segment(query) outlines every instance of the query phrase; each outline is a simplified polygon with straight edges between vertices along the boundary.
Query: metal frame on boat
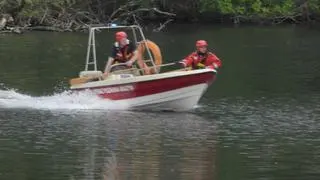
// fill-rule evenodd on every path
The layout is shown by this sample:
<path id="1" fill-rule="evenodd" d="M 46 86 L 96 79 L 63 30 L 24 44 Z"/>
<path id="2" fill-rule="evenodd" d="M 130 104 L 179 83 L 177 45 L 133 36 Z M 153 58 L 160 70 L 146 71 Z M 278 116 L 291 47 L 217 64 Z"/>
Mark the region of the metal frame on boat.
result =
<path id="1" fill-rule="evenodd" d="M 124 26 L 118 26 L 114 24 L 112 24 L 108 26 L 102 26 L 90 27 L 89 30 L 89 35 L 87 53 L 86 60 L 85 71 L 88 71 L 89 69 L 89 65 L 94 65 L 94 71 L 97 71 L 97 61 L 96 52 L 95 37 L 95 33 L 97 30 L 110 29 L 131 29 L 132 31 L 133 37 L 135 44 L 139 44 L 139 42 L 145 42 L 146 40 L 141 27 L 136 25 Z M 147 53 L 149 57 L 149 62 L 151 62 L 153 67 L 156 69 L 156 65 L 154 62 L 153 55 L 152 57 L 151 53 L 147 43 L 146 46 Z M 137 34 L 137 30 L 139 32 L 141 40 L 139 41 Z M 91 50 L 92 48 L 93 59 L 90 61 Z M 113 66 L 117 66 L 117 64 Z M 119 64 L 119 65 L 123 65 L 121 64 Z"/>
<path id="2" fill-rule="evenodd" d="M 84 71 L 80 72 L 79 78 L 75 78 L 70 81 L 71 86 L 70 89 L 74 91 L 81 91 L 88 90 L 94 93 L 100 97 L 118 103 L 125 104 L 128 108 L 133 109 L 171 110 L 175 111 L 190 110 L 196 105 L 209 86 L 215 79 L 217 71 L 209 69 L 191 70 L 181 69 L 174 71 L 160 73 L 159 67 L 166 66 L 171 66 L 177 63 L 156 64 L 147 43 L 145 44 L 149 62 L 151 67 L 155 69 L 154 73 L 148 75 L 144 74 L 128 73 L 128 70 L 136 70 L 140 72 L 145 68 L 134 68 L 108 73 L 107 77 L 104 77 L 102 72 L 98 70 L 97 64 L 96 45 L 96 31 L 99 31 L 107 29 L 127 29 L 132 30 L 133 38 L 136 44 L 142 43 L 147 41 L 143 33 L 142 28 L 136 25 L 126 26 L 119 26 L 113 24 L 105 26 L 93 26 L 89 28 L 89 35 L 86 59 L 85 67 Z M 113 67 L 124 64 L 111 65 Z M 93 68 L 88 67 L 93 64 Z M 93 57 L 91 60 L 91 53 Z"/>

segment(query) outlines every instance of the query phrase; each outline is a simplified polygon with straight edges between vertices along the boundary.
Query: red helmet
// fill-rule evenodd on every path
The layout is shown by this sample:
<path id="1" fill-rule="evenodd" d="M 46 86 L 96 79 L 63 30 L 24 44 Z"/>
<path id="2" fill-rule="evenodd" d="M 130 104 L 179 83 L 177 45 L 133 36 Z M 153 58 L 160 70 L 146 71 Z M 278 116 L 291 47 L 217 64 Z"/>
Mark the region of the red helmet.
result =
<path id="1" fill-rule="evenodd" d="M 204 40 L 198 40 L 196 43 L 196 47 L 199 47 L 208 46 L 207 42 Z"/>
<path id="2" fill-rule="evenodd" d="M 116 35 L 116 40 L 119 41 L 123 39 L 123 38 L 127 38 L 127 34 L 123 31 L 119 31 L 121 32 L 117 32 Z"/>

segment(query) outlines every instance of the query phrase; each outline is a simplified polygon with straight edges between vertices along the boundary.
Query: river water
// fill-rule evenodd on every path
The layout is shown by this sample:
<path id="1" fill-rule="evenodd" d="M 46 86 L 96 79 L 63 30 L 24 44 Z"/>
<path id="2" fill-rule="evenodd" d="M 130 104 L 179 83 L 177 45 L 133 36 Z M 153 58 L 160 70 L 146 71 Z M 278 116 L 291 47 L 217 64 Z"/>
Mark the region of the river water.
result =
<path id="1" fill-rule="evenodd" d="M 88 95 L 72 96 L 67 93 L 68 79 L 76 76 L 84 68 L 87 40 L 87 33 L 66 33 L 32 32 L 21 35 L 0 35 L 0 180 L 94 180 L 103 179 L 103 174 L 114 175 L 116 171 L 121 179 L 165 180 L 169 179 L 182 180 L 240 180 L 257 179 L 261 180 L 300 179 L 319 179 L 320 173 L 320 53 L 320 31 L 295 27 L 248 27 L 234 28 L 230 27 L 178 25 L 170 27 L 163 32 L 146 31 L 146 36 L 160 46 L 165 63 L 179 60 L 194 50 L 194 42 L 198 39 L 207 39 L 211 49 L 223 60 L 223 66 L 219 71 L 217 80 L 208 90 L 195 109 L 187 113 L 135 112 L 114 110 L 113 104 Z M 100 32 L 97 43 L 99 66 L 101 70 L 110 51 L 112 36 Z"/>

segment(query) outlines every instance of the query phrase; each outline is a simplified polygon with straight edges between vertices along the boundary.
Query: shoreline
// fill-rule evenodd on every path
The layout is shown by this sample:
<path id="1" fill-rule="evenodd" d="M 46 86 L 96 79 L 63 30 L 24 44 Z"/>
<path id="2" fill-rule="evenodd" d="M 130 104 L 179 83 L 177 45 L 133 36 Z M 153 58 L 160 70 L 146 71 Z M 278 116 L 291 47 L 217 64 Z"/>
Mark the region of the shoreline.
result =
<path id="1" fill-rule="evenodd" d="M 22 0 L 20 1 L 5 1 L 0 4 L 0 32 L 5 33 L 15 33 L 20 34 L 26 31 L 34 31 L 75 32 L 87 31 L 88 24 L 102 24 L 113 23 L 126 25 L 131 24 L 153 24 L 157 26 L 153 30 L 160 32 L 169 24 L 173 23 L 204 24 L 229 25 L 242 26 L 242 25 L 261 26 L 272 26 L 284 24 L 293 24 L 298 25 L 302 24 L 315 25 L 320 23 L 320 4 L 316 1 L 304 1 L 288 0 L 272 2 L 261 0 L 238 0 L 232 1 L 216 0 L 184 0 L 182 4 L 182 0 L 175 0 L 165 1 L 161 0 L 145 1 L 126 0 L 112 1 L 97 1 L 77 0 L 71 1 L 67 0 L 46 1 Z"/>
<path id="2" fill-rule="evenodd" d="M 168 28 L 172 25 L 176 26 L 181 25 L 185 26 L 186 25 L 196 26 L 209 25 L 223 27 L 232 27 L 236 28 L 247 27 L 274 27 L 289 26 L 293 26 L 307 28 L 316 28 L 320 27 L 320 22 L 308 23 L 288 23 L 274 24 L 270 24 L 250 23 L 252 22 L 246 23 L 237 24 L 229 23 L 215 23 L 199 21 L 195 22 L 172 22 L 169 24 L 164 25 L 166 26 L 162 26 L 160 22 L 156 22 L 152 21 L 154 22 L 150 22 L 143 24 L 145 25 L 141 27 L 145 30 L 144 28 L 150 28 L 151 25 L 153 27 L 152 30 L 154 32 L 161 32 Z M 31 32 L 52 32 L 73 33 L 84 33 L 88 32 L 88 30 L 89 26 L 84 27 L 75 29 L 63 29 L 52 26 L 33 26 L 27 27 L 11 26 L 7 26 L 5 30 L 0 30 L 0 34 L 21 34 Z M 102 25 L 108 25 L 106 24 L 99 24 Z M 96 24 L 91 24 L 94 25 Z"/>
<path id="3" fill-rule="evenodd" d="M 258 20 L 254 18 L 252 19 L 247 18 L 243 21 L 235 21 L 233 16 L 229 16 L 222 18 L 218 18 L 218 16 L 207 16 L 200 16 L 196 18 L 181 17 L 177 18 L 166 18 L 162 17 L 158 18 L 141 18 L 140 22 L 136 21 L 131 23 L 117 23 L 113 22 L 111 23 L 126 25 L 136 24 L 141 25 L 142 28 L 146 27 L 153 26 L 152 31 L 156 32 L 160 32 L 162 31 L 172 24 L 177 25 L 212 25 L 232 27 L 244 27 L 248 26 L 259 27 L 267 27 L 286 26 L 290 25 L 295 26 L 306 27 L 310 28 L 316 27 L 320 27 L 320 20 L 314 17 L 308 21 L 302 21 L 301 17 L 294 21 L 291 19 L 286 18 L 279 20 L 267 18 Z M 39 25 L 19 26 L 9 21 L 5 23 L 5 24 L 0 31 L 0 34 L 13 33 L 18 34 L 22 34 L 26 32 L 36 31 L 59 32 L 87 32 L 89 27 L 90 23 L 86 24 L 84 23 L 80 25 L 76 26 L 72 28 L 62 28 L 58 26 L 52 25 Z M 101 24 L 103 23 L 98 23 L 96 24 L 90 24 L 93 25 L 106 25 L 110 23 Z"/>

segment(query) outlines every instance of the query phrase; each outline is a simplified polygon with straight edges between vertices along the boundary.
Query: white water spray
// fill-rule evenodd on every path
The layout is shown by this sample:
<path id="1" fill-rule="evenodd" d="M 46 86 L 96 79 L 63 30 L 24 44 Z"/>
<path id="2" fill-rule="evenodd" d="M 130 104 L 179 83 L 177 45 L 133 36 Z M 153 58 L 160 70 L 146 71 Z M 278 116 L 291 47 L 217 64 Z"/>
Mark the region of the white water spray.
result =
<path id="1" fill-rule="evenodd" d="M 49 96 L 35 97 L 19 93 L 15 90 L 0 90 L 0 108 L 17 108 L 40 109 L 55 110 L 74 109 L 125 109 L 127 108 L 126 104 L 122 103 L 117 103 L 104 99 L 99 98 L 98 96 L 87 91 L 84 92 L 74 93 L 67 91 Z"/>

